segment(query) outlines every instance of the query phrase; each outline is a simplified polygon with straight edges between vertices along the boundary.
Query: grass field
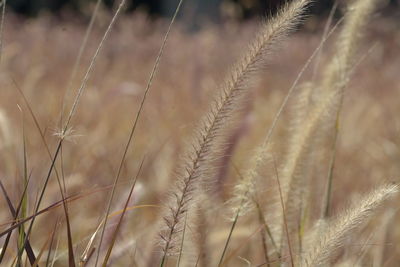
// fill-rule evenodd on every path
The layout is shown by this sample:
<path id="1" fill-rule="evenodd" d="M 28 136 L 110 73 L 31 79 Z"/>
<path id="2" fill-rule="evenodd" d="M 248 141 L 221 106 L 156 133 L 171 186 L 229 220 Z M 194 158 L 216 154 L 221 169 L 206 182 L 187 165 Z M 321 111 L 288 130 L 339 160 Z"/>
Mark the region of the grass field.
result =
<path id="1" fill-rule="evenodd" d="M 276 20 L 208 25 L 196 32 L 189 32 L 179 20 L 173 25 L 130 143 L 127 143 L 155 61 L 169 24 L 167 20 L 150 21 L 142 14 L 118 17 L 95 62 L 93 56 L 113 15 L 99 12 L 80 61 L 76 64 L 88 24 L 79 20 L 67 21 L 44 15 L 36 19 L 23 19 L 6 12 L 1 55 L 0 83 L 0 178 L 4 189 L 0 198 L 1 266 L 29 266 L 30 259 L 24 251 L 29 243 L 34 258 L 40 266 L 94 266 L 98 263 L 114 266 L 397 266 L 400 261 L 400 235 L 397 187 L 400 175 L 400 78 L 400 37 L 398 21 L 380 16 L 370 7 L 356 19 L 352 8 L 341 21 L 339 16 L 330 23 L 308 16 L 301 28 L 282 39 L 289 29 L 277 27 L 283 33 L 275 39 L 273 30 L 248 47 L 258 32 L 269 25 L 290 23 L 297 27 L 302 5 L 293 17 L 287 12 L 280 15 L 289 22 Z M 6 247 L 6 236 L 14 223 L 50 206 L 46 211 L 36 217 L 30 230 L 31 219 L 15 228 Z M 82 87 L 85 72 L 93 61 L 95 65 L 86 84 Z M 76 109 L 66 127 L 69 113 L 75 102 Z M 10 204 L 20 211 L 17 217 L 10 212 Z M 79 103 L 75 101 L 79 88 L 83 88 Z M 278 113 L 290 90 L 288 101 Z M 306 0 L 293 1 L 307 5 Z M 37 206 L 44 185 L 43 197 Z M 107 213 L 107 225 L 102 226 Z"/>

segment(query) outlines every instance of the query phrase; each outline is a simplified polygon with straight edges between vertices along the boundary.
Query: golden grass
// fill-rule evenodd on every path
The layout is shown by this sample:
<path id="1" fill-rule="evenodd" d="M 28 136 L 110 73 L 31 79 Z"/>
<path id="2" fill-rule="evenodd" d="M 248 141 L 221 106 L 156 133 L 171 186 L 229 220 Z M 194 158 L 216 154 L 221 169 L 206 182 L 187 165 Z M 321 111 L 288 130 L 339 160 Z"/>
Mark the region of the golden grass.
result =
<path id="1" fill-rule="evenodd" d="M 59 114 L 73 103 L 63 101 L 66 88 L 84 88 L 81 81 L 111 17 L 99 10 L 79 65 L 76 60 L 86 29 L 82 22 L 64 22 L 45 16 L 33 21 L 24 21 L 6 14 L 0 80 L 0 178 L 13 205 L 17 208 L 28 180 L 26 216 L 61 200 L 57 205 L 38 216 L 28 241 L 41 266 L 95 265 L 98 252 L 100 265 L 106 257 L 109 266 L 248 266 L 277 266 L 364 265 L 371 262 L 376 266 L 395 266 L 400 259 L 397 244 L 400 239 L 396 207 L 384 202 L 385 217 L 375 216 L 378 206 L 396 193 L 399 174 L 400 149 L 398 111 L 398 33 L 390 29 L 391 20 L 374 19 L 374 24 L 367 23 L 373 13 L 374 1 L 353 1 L 343 21 L 323 45 L 315 80 L 310 66 L 302 75 L 300 85 L 295 86 L 287 103 L 283 100 L 306 61 L 321 42 L 322 27 L 312 28 L 312 17 L 303 30 L 288 37 L 300 21 L 308 1 L 298 0 L 287 6 L 275 17 L 262 23 L 252 45 L 247 46 L 257 28 L 255 23 L 212 26 L 195 33 L 186 33 L 183 25 L 177 24 L 173 27 L 150 92 L 148 78 L 168 27 L 167 22 L 150 22 L 141 14 L 120 18 L 116 23 L 98 58 L 84 90 L 79 90 L 80 102 L 73 106 L 70 127 L 60 128 Z M 6 265 L 26 260 L 26 253 L 19 257 L 17 247 L 24 243 L 23 228 L 16 227 L 20 234 L 12 234 L 3 260 Z M 56 173 L 51 174 L 40 209 L 36 202 L 61 136 L 65 138 L 55 164 Z M 126 142 L 144 92 L 149 92 L 130 149 Z M 0 200 L 1 233 L 6 233 L 13 220 L 6 201 Z M 193 144 L 186 142 L 203 116 Z M 219 94 L 213 90 L 223 76 L 227 77 Z M 327 196 L 327 177 L 332 178 L 331 199 Z M 71 239 L 67 235 L 66 212 L 69 216 Z M 236 58 L 242 58 L 230 71 L 226 71 Z M 134 187 L 131 179 L 141 170 Z M 371 191 L 361 197 L 353 196 L 362 191 Z M 348 209 L 343 209 L 351 199 L 356 199 Z M 365 230 L 349 235 L 362 225 Z M 2 235 L 0 242 L 2 247 L 6 234 Z M 29 218 L 24 229 L 29 232 Z M 217 95 L 217 100 L 212 103 L 212 95 Z"/>

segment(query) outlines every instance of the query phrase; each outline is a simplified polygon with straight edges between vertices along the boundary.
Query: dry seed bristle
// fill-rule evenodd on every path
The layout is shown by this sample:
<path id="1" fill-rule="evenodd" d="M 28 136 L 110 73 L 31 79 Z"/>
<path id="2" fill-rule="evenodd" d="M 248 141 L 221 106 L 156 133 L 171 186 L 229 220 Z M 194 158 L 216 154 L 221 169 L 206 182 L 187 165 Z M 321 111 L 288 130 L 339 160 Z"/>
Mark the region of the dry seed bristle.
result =
<path id="1" fill-rule="evenodd" d="M 287 190 L 285 199 L 286 201 L 288 224 L 291 232 L 296 234 L 298 227 L 299 207 L 303 206 L 304 193 L 308 187 L 308 179 L 306 175 L 310 160 L 312 148 L 321 137 L 324 128 L 330 129 L 337 119 L 342 103 L 343 91 L 349 80 L 351 66 L 354 61 L 356 51 L 359 44 L 361 32 L 364 27 L 369 16 L 373 10 L 376 0 L 360 0 L 352 3 L 349 8 L 346 14 L 343 28 L 340 33 L 336 46 L 336 52 L 331 61 L 323 72 L 322 83 L 315 84 L 313 100 L 308 114 L 296 128 L 293 133 L 288 154 L 283 171 L 283 187 Z"/>
<path id="2" fill-rule="evenodd" d="M 311 267 L 320 266 L 328 261 L 329 259 L 339 247 L 343 245 L 343 240 L 350 232 L 358 227 L 365 222 L 375 213 L 377 208 L 387 199 L 393 196 L 397 193 L 399 188 L 398 185 L 388 184 L 390 185 L 384 185 L 377 189 L 367 194 L 362 198 L 341 214 L 334 220 L 327 224 L 325 230 L 319 238 L 314 242 L 309 250 L 304 257 L 301 264 L 302 267 Z"/>
<path id="3" fill-rule="evenodd" d="M 217 101 L 215 106 L 206 117 L 209 119 L 203 121 L 203 125 L 200 129 L 200 137 L 195 142 L 194 151 L 189 154 L 190 161 L 186 163 L 186 171 L 174 191 L 175 198 L 170 205 L 170 211 L 164 218 L 167 228 L 161 232 L 162 239 L 165 243 L 163 250 L 165 255 L 172 254 L 174 244 L 179 243 L 179 235 L 176 234 L 182 230 L 182 219 L 187 210 L 189 204 L 194 198 L 193 194 L 196 189 L 198 179 L 205 179 L 205 177 L 213 177 L 213 174 L 208 171 L 213 164 L 209 161 L 214 159 L 213 154 L 217 151 L 221 151 L 218 147 L 218 138 L 223 130 L 227 121 L 232 117 L 234 112 L 242 106 L 242 102 L 247 94 L 248 83 L 251 75 L 254 71 L 258 71 L 265 63 L 267 56 L 271 51 L 300 21 L 301 16 L 310 1 L 306 0 L 299 0 L 285 6 L 277 16 L 263 26 L 255 41 L 250 47 L 248 54 L 245 55 L 240 63 L 235 66 L 225 85 L 221 90 L 220 96 Z"/>

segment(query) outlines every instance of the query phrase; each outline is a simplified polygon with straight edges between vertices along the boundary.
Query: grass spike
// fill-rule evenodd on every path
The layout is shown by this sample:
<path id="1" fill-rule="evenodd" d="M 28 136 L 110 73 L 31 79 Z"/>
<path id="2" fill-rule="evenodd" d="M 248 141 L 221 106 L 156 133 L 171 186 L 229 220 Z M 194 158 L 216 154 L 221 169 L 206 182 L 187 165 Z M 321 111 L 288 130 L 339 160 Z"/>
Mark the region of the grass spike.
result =
<path id="1" fill-rule="evenodd" d="M 169 254 L 173 254 L 172 249 L 172 244 L 179 242 L 179 238 L 176 234 L 182 226 L 182 211 L 189 201 L 187 199 L 197 187 L 196 181 L 202 177 L 212 177 L 213 164 L 210 163 L 212 157 L 211 146 L 214 150 L 218 150 L 218 142 L 214 137 L 219 136 L 226 124 L 241 104 L 248 94 L 248 84 L 253 73 L 258 71 L 264 66 L 271 51 L 281 42 L 283 38 L 299 24 L 303 13 L 310 1 L 304 0 L 298 0 L 284 6 L 276 16 L 262 26 L 255 40 L 250 46 L 249 50 L 235 66 L 222 87 L 215 108 L 214 105 L 206 116 L 199 131 L 201 137 L 195 141 L 195 150 L 188 153 L 190 161 L 186 162 L 189 167 L 189 171 L 186 175 L 178 178 L 184 186 L 177 186 L 174 192 L 179 192 L 179 198 L 178 205 L 174 205 L 174 212 L 166 215 L 169 221 L 174 223 L 161 231 L 165 241 L 163 247 L 163 255 L 161 261 L 161 267 Z"/>
<path id="2" fill-rule="evenodd" d="M 394 184 L 385 184 L 369 193 L 365 194 L 361 199 L 352 205 L 333 220 L 327 224 L 326 229 L 314 243 L 304 256 L 301 263 L 300 267 L 316 266 L 320 266 L 326 262 L 333 254 L 337 249 L 343 245 L 343 239 L 353 230 L 357 228 L 375 213 L 377 208 L 387 199 L 395 195 L 399 191 L 399 186 Z"/>

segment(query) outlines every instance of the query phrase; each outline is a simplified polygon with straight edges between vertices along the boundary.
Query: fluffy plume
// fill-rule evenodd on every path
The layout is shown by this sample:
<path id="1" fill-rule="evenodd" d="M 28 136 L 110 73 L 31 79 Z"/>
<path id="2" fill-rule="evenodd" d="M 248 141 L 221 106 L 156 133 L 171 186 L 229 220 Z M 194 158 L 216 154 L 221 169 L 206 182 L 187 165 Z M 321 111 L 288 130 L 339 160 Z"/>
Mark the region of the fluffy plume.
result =
<path id="1" fill-rule="evenodd" d="M 306 176 L 308 165 L 315 139 L 320 134 L 321 128 L 332 113 L 333 110 L 338 106 L 340 99 L 340 92 L 331 92 L 331 94 L 325 96 L 325 99 L 321 99 L 310 111 L 306 121 L 303 124 L 301 129 L 293 133 L 290 143 L 290 149 L 287 155 L 283 170 L 281 175 L 282 179 L 282 186 L 284 194 L 287 222 L 290 234 L 294 234 L 298 230 L 299 212 L 299 207 L 301 207 L 305 189 L 308 183 Z M 283 235 L 282 227 L 278 235 Z M 281 219 L 278 223 L 282 223 Z"/>
<path id="2" fill-rule="evenodd" d="M 263 147 L 259 147 L 261 148 L 256 149 L 254 155 L 249 162 L 249 168 L 245 174 L 240 180 L 234 189 L 234 196 L 229 201 L 232 208 L 232 220 L 238 214 L 242 216 L 252 210 L 255 204 L 253 200 L 256 189 L 256 180 L 259 175 L 258 171 L 261 167 L 267 160 L 267 152 Z"/>
<path id="3" fill-rule="evenodd" d="M 265 65 L 268 56 L 274 47 L 291 31 L 297 26 L 301 19 L 301 16 L 310 0 L 298 0 L 286 5 L 273 19 L 264 24 L 248 52 L 238 64 L 234 67 L 213 107 L 203 121 L 203 125 L 200 129 L 199 136 L 194 142 L 192 152 L 190 152 L 184 168 L 185 171 L 180 176 L 172 193 L 173 196 L 169 202 L 169 210 L 165 216 L 165 226 L 161 233 L 161 237 L 164 242 L 163 246 L 164 254 L 163 258 L 173 253 L 175 245 L 179 243 L 179 233 L 182 229 L 184 217 L 190 204 L 194 198 L 194 192 L 197 188 L 199 184 L 208 183 L 207 178 L 213 177 L 213 162 L 216 156 L 214 151 L 221 151 L 220 147 L 225 144 L 220 139 L 227 124 L 235 113 L 239 110 L 248 93 L 249 83 L 252 74 Z"/>
<path id="4" fill-rule="evenodd" d="M 303 267 L 311 267 L 320 266 L 325 263 L 342 244 L 342 242 L 348 233 L 356 228 L 366 221 L 375 211 L 382 202 L 395 194 L 398 190 L 398 186 L 390 184 L 391 185 L 384 185 L 363 197 L 363 198 L 341 214 L 334 220 L 327 225 L 323 235 L 320 235 L 319 239 L 315 242 L 310 250 L 303 259 L 301 265 Z"/>
<path id="5" fill-rule="evenodd" d="M 348 83 L 354 61 L 362 30 L 366 23 L 367 19 L 371 13 L 377 0 L 357 0 L 350 5 L 345 16 L 345 23 L 340 33 L 336 46 L 336 52 L 331 61 L 323 72 L 321 83 L 314 85 L 311 106 L 308 114 L 299 120 L 293 130 L 287 158 L 283 168 L 282 181 L 285 194 L 285 203 L 287 214 L 287 223 L 291 234 L 295 235 L 298 229 L 299 216 L 301 216 L 299 207 L 303 206 L 304 192 L 308 185 L 307 170 L 311 157 L 311 151 L 317 140 L 320 140 L 325 129 L 331 129 L 337 119 L 341 107 L 344 89 Z M 281 229 L 280 235 L 284 235 Z"/>
<path id="6" fill-rule="evenodd" d="M 323 74 L 323 80 L 321 86 L 322 91 L 323 89 L 329 90 L 331 88 L 344 88 L 348 81 L 355 58 L 364 29 L 368 20 L 371 15 L 378 0 L 358 0 L 353 2 L 348 6 L 345 18 L 345 23 L 336 43 L 336 54 L 332 57 L 333 59 L 326 68 Z"/>

